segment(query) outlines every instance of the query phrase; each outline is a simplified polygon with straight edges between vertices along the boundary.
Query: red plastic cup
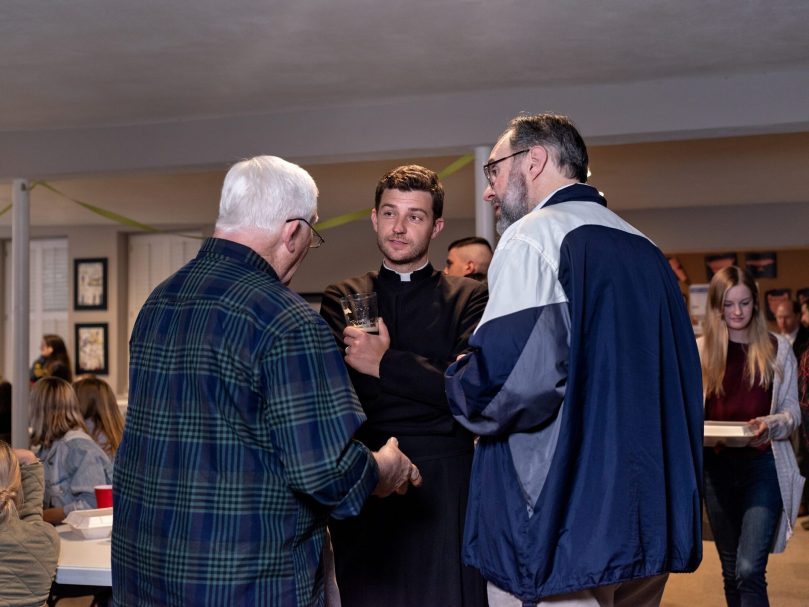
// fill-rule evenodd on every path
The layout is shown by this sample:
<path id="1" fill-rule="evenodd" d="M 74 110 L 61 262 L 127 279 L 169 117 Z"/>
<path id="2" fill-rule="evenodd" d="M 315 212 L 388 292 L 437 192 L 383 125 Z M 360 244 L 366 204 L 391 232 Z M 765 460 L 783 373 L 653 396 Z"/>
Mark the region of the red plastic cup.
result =
<path id="1" fill-rule="evenodd" d="M 109 508 L 113 506 L 112 489 L 112 485 L 100 485 L 94 487 L 97 504 L 97 508 Z"/>

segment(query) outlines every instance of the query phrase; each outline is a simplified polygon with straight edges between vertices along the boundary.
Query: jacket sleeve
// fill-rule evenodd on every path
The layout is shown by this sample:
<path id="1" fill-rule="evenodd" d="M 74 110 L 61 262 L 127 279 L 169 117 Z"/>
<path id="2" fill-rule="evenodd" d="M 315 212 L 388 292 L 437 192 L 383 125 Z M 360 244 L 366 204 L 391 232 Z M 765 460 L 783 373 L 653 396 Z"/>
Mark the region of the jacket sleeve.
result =
<path id="1" fill-rule="evenodd" d="M 262 390 L 265 395 L 265 418 L 271 431 L 272 443 L 268 448 L 277 449 L 288 485 L 294 491 L 308 496 L 330 509 L 332 517 L 341 518 L 358 514 L 364 502 L 378 483 L 378 469 L 369 449 L 351 438 L 365 418 L 347 375 L 344 363 L 323 321 L 317 320 L 276 338 L 261 365 Z"/>
<path id="2" fill-rule="evenodd" d="M 111 463 L 106 455 L 100 448 L 86 449 L 81 446 L 71 448 L 67 457 L 66 468 L 70 476 L 69 486 L 70 500 L 62 506 L 66 514 L 74 510 L 91 509 L 96 508 L 95 486 L 111 483 Z M 70 442 L 79 444 L 83 442 L 90 442 L 79 439 Z M 97 447 L 93 442 L 91 447 Z"/>
<path id="3" fill-rule="evenodd" d="M 19 513 L 19 518 L 26 522 L 42 520 L 43 514 L 44 488 L 44 469 L 41 462 L 29 464 L 20 464 L 22 483 L 23 503 Z"/>
<path id="4" fill-rule="evenodd" d="M 453 414 L 460 423 L 475 433 L 489 436 L 531 431 L 554 418 L 564 398 L 567 380 L 571 322 L 567 299 L 558 281 L 557 271 L 532 244 L 521 241 L 512 241 L 496 253 L 490 268 L 490 299 L 480 326 L 470 340 L 471 353 L 449 367 L 446 374 L 447 393 Z"/>
<path id="5" fill-rule="evenodd" d="M 778 341 L 777 363 L 781 374 L 780 381 L 773 381 L 774 392 L 773 397 L 774 405 L 772 414 L 758 418 L 766 422 L 769 428 L 770 438 L 774 440 L 787 440 L 800 423 L 800 409 L 798 403 L 797 374 L 797 363 L 793 352 L 787 341 L 779 336 Z"/>

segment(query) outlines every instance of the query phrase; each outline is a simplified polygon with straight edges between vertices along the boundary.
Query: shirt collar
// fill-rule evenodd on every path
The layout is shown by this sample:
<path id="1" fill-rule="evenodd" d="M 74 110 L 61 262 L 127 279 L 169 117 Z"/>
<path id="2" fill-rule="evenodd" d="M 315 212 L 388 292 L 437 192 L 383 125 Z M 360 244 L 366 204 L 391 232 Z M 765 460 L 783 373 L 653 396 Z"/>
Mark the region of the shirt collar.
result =
<path id="1" fill-rule="evenodd" d="M 380 275 L 390 279 L 398 278 L 400 282 L 409 282 L 419 280 L 427 277 L 431 275 L 434 270 L 429 261 L 419 268 L 410 272 L 400 272 L 388 268 L 383 259 L 382 267 L 380 271 Z"/>
<path id="2" fill-rule="evenodd" d="M 240 264 L 249 265 L 259 271 L 268 273 L 274 278 L 278 280 L 278 275 L 272 267 L 267 261 L 251 248 L 236 242 L 222 238 L 208 237 L 203 243 L 200 249 L 198 256 L 209 255 L 216 255 L 229 258 Z"/>
<path id="3" fill-rule="evenodd" d="M 538 209 L 569 201 L 586 201 L 595 202 L 605 207 L 607 206 L 607 201 L 605 197 L 599 193 L 597 189 L 589 185 L 581 183 L 574 183 L 560 187 L 539 203 L 536 207 Z"/>

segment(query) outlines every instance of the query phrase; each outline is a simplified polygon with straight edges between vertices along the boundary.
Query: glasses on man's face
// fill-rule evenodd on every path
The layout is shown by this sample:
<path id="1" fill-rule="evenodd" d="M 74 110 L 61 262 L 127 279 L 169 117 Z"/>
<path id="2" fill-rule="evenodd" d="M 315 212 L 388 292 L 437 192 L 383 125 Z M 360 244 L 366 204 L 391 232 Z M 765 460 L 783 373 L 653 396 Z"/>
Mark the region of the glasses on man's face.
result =
<path id="1" fill-rule="evenodd" d="M 317 231 L 310 222 L 305 219 L 301 218 L 292 218 L 285 221 L 285 223 L 288 223 L 296 221 L 301 221 L 307 225 L 311 230 L 312 235 L 312 239 L 310 243 L 309 248 L 317 248 L 324 244 L 325 240 Z"/>
<path id="2" fill-rule="evenodd" d="M 484 174 L 490 187 L 494 188 L 494 181 L 496 180 L 498 173 L 498 169 L 496 165 L 508 159 L 529 151 L 530 148 L 518 151 L 512 154 L 486 163 L 483 167 Z"/>

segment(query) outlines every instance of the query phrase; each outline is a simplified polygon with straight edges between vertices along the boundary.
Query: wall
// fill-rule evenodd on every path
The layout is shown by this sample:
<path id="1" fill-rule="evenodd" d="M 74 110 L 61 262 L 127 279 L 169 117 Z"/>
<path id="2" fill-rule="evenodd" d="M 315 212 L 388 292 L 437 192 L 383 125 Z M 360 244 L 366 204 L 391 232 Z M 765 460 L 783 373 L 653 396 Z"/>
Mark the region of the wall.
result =
<path id="1" fill-rule="evenodd" d="M 104 377 L 117 392 L 122 384 L 121 379 L 125 372 L 121 364 L 126 338 L 120 327 L 125 327 L 127 259 L 121 244 L 125 239 L 125 235 L 114 228 L 84 227 L 75 227 L 68 230 L 69 271 L 71 275 L 69 282 L 69 309 L 68 320 L 71 327 L 78 323 L 107 323 L 109 330 L 108 335 L 109 375 Z M 107 297 L 107 310 L 89 311 L 77 311 L 73 309 L 74 293 L 73 268 L 75 259 L 82 258 L 108 258 Z M 69 336 L 71 347 L 71 357 L 75 359 L 75 349 L 74 334 Z"/>
<path id="2" fill-rule="evenodd" d="M 779 279 L 761 281 L 762 290 L 783 286 L 795 289 L 809 286 L 809 203 L 773 203 L 764 205 L 733 206 L 620 211 L 621 215 L 646 234 L 668 254 L 677 253 L 694 283 L 704 282 L 703 255 L 710 252 L 778 250 Z M 107 322 L 110 328 L 110 382 L 118 393 L 126 386 L 126 355 L 128 340 L 126 333 L 127 277 L 127 237 L 125 232 L 113 226 L 32 228 L 30 237 L 67 236 L 69 243 L 69 267 L 72 272 L 74 258 L 108 257 L 108 310 L 95 312 L 72 312 L 73 280 L 69 279 L 71 310 L 68 318 L 71 327 L 77 322 Z M 326 245 L 311 251 L 293 280 L 290 287 L 302 293 L 319 293 L 329 284 L 339 279 L 377 269 L 382 261 L 369 218 L 324 231 Z M 445 230 L 431 243 L 430 258 L 436 268 L 443 268 L 447 245 L 455 239 L 474 234 L 474 220 L 447 216 Z M 75 352 L 72 334 L 66 336 L 71 354 Z M 211 226 L 189 226 L 208 234 Z"/>
<path id="3" fill-rule="evenodd" d="M 737 252 L 737 265 L 744 266 L 744 252 L 751 252 L 775 251 L 777 256 L 777 278 L 759 278 L 757 281 L 762 298 L 760 302 L 762 309 L 766 309 L 764 298 L 764 293 L 770 289 L 781 288 L 791 288 L 794 300 L 797 289 L 809 288 L 809 248 L 791 249 L 742 247 L 742 248 L 707 249 L 703 252 L 697 253 L 692 252 L 676 253 L 677 258 L 688 276 L 692 284 L 708 283 L 704 254 Z M 777 330 L 775 324 L 771 321 L 770 326 L 771 330 Z"/>

